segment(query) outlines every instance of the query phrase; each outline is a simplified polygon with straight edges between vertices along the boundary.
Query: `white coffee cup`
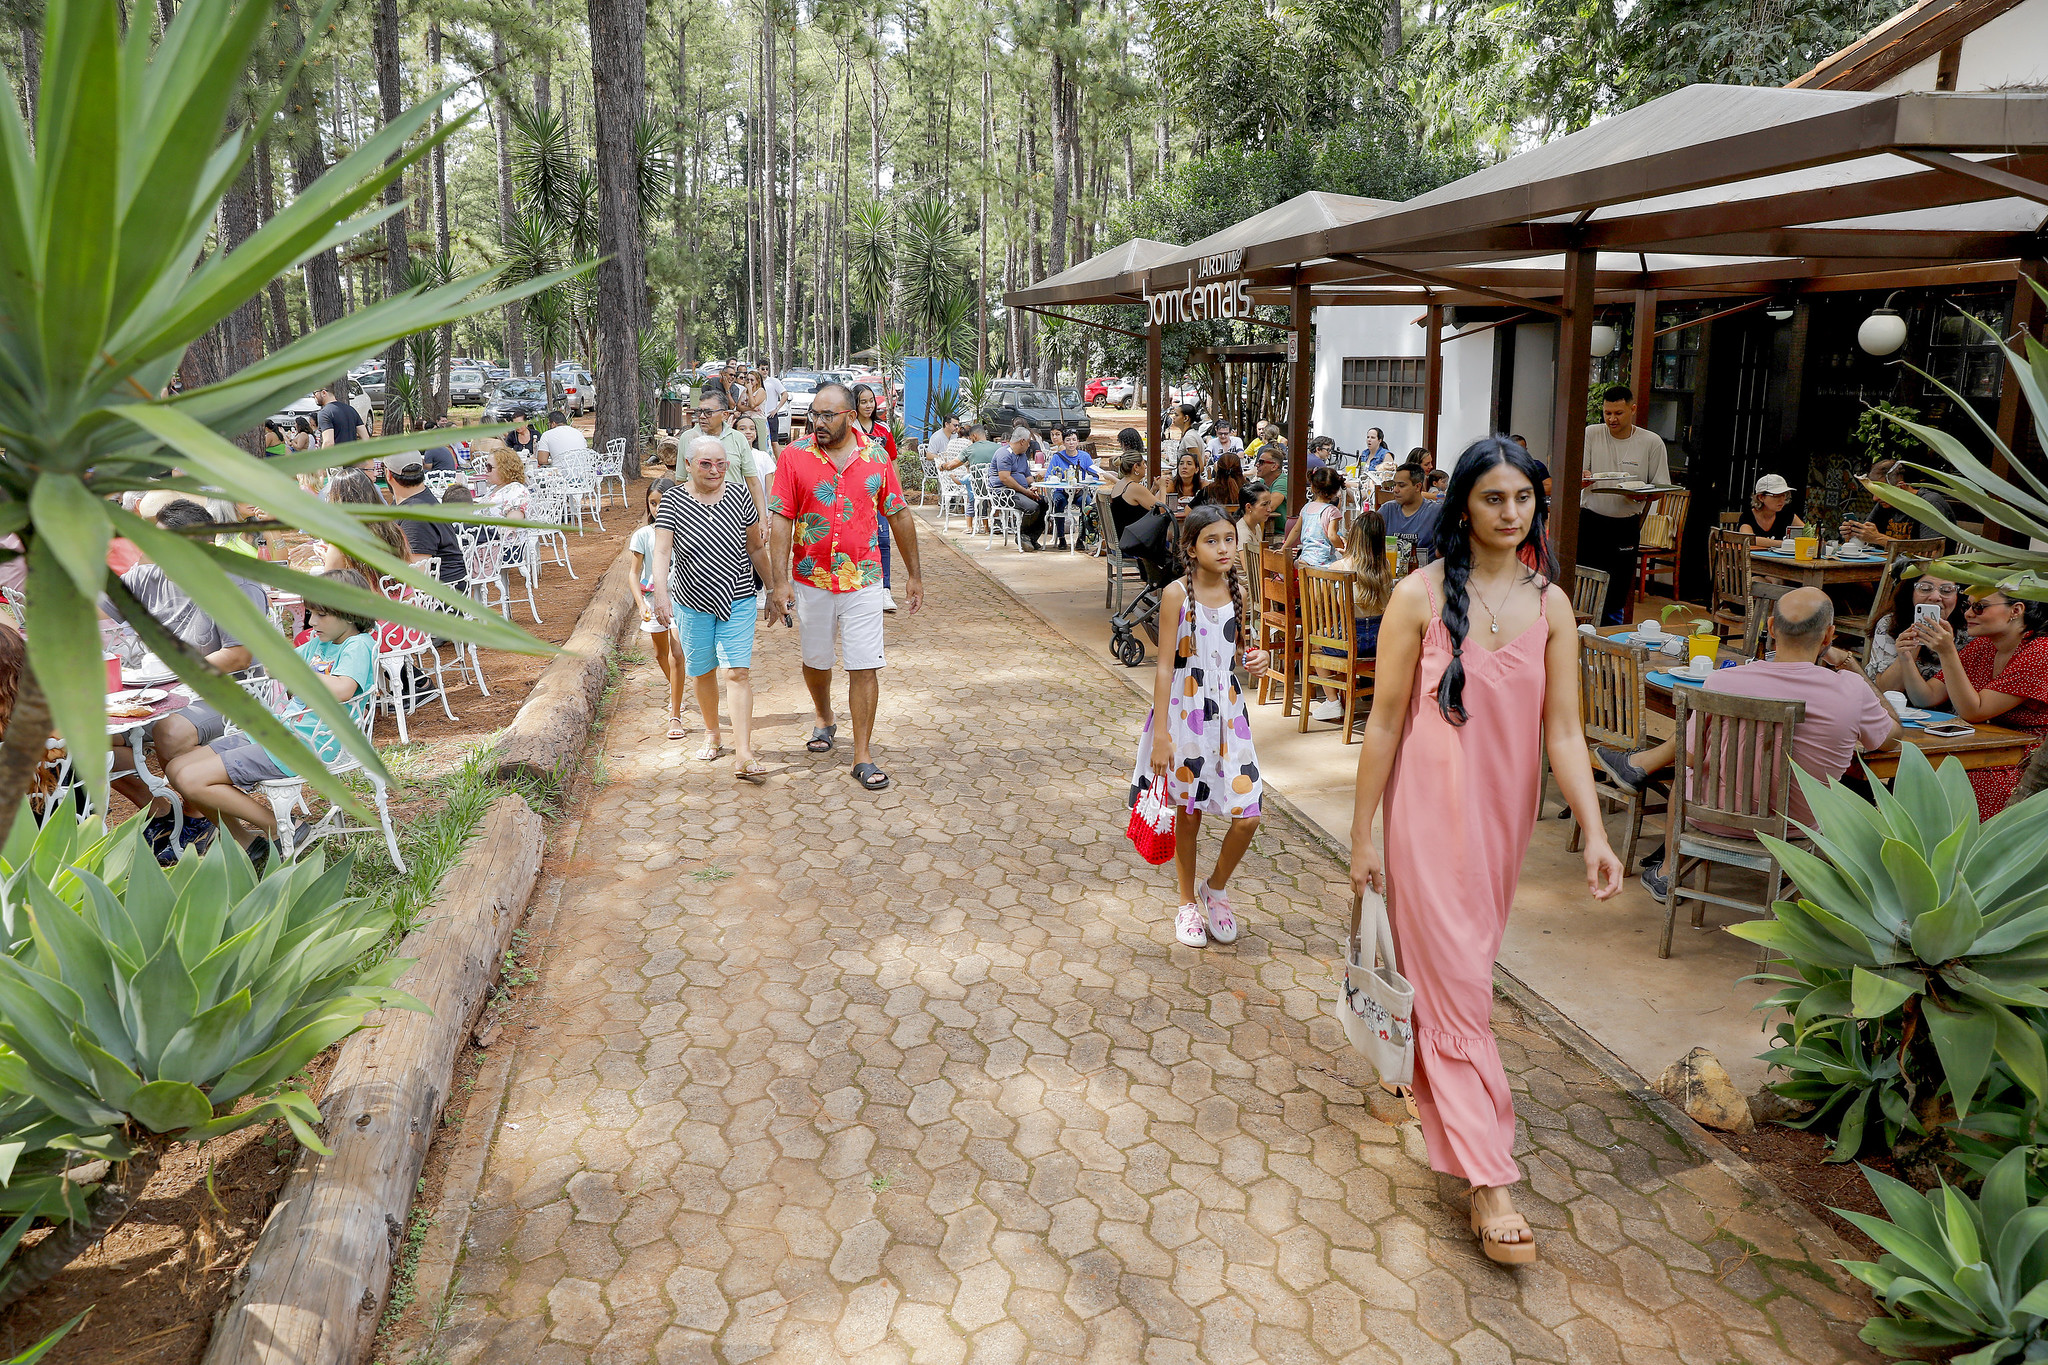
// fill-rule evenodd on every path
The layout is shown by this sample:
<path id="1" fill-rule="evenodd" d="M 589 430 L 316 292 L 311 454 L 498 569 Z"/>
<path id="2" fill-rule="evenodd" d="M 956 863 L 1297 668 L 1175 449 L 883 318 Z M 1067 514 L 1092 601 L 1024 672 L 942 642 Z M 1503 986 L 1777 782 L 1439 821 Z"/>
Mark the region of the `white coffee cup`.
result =
<path id="1" fill-rule="evenodd" d="M 1693 677 L 1704 678 L 1711 674 L 1716 668 L 1716 660 L 1708 656 L 1698 656 L 1689 660 L 1687 664 L 1687 670 Z"/>
<path id="2" fill-rule="evenodd" d="M 1646 619 L 1635 626 L 1634 630 L 1635 634 L 1646 639 L 1654 639 L 1662 635 L 1661 621 L 1653 619 Z"/>
<path id="3" fill-rule="evenodd" d="M 1905 693 L 1901 691 L 1887 691 L 1883 695 L 1885 701 L 1890 705 L 1894 712 L 1902 714 L 1910 708 L 1910 703 Z"/>

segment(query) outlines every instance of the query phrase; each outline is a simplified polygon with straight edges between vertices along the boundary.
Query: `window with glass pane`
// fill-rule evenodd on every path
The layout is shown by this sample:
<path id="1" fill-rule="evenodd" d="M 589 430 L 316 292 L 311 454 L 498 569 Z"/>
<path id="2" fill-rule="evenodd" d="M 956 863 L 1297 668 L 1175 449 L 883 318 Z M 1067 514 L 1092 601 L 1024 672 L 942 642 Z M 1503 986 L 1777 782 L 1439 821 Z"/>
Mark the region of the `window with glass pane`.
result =
<path id="1" fill-rule="evenodd" d="M 1689 391 L 1694 388 L 1702 330 L 1699 326 L 1679 327 L 1691 314 L 1672 312 L 1659 315 L 1656 321 L 1658 330 L 1678 328 L 1655 338 L 1652 362 L 1652 388 L 1658 390 Z"/>
<path id="2" fill-rule="evenodd" d="M 1940 394 L 1935 380 L 1967 398 L 1997 398 L 2002 380 L 2003 361 L 1995 340 L 2006 326 L 2007 308 L 2005 300 L 1956 299 L 1938 309 L 1931 327 L 1927 368 L 1931 378 L 1923 382 L 1923 393 L 1931 398 Z"/>
<path id="3" fill-rule="evenodd" d="M 1424 407 L 1424 359 L 1409 357 L 1345 357 L 1342 363 L 1341 403 L 1343 407 L 1368 410 L 1422 412 Z"/>

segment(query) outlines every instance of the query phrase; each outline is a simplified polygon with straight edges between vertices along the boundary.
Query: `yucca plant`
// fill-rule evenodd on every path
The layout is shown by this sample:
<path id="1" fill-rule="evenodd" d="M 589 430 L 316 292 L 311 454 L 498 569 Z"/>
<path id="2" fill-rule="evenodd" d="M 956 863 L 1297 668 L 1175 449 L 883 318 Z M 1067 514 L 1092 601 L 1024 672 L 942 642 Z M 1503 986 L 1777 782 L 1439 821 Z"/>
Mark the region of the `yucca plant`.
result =
<path id="1" fill-rule="evenodd" d="M 467 120 L 428 130 L 440 94 L 386 124 L 231 252 L 212 236 L 221 197 L 243 170 L 254 144 L 249 126 L 229 127 L 229 112 L 257 39 L 272 27 L 272 8 L 245 0 L 184 0 L 158 42 L 154 22 L 126 25 L 117 0 L 49 0 L 33 148 L 11 87 L 0 98 L 0 533 L 17 533 L 27 554 L 28 663 L 0 751 L 0 813 L 18 810 L 53 724 L 103 809 L 107 770 L 103 670 L 94 602 L 109 594 L 180 679 L 265 746 L 289 755 L 322 793 L 355 809 L 357 801 L 278 719 L 149 619 L 106 568 L 109 538 L 124 534 L 165 568 L 201 609 L 248 643 L 258 662 L 305 700 L 358 760 L 380 772 L 378 757 L 310 667 L 230 582 L 230 571 L 321 603 L 497 648 L 541 652 L 547 647 L 393 556 L 362 522 L 396 509 L 344 508 L 305 494 L 292 476 L 333 463 L 332 451 L 260 461 L 227 439 L 398 339 L 504 303 L 549 281 L 477 298 L 484 275 L 422 293 L 409 290 L 317 330 L 218 383 L 162 397 L 188 346 L 301 260 L 362 234 L 405 208 L 380 204 L 383 188 Z M 114 494 L 149 487 L 225 491 L 438 599 L 448 612 L 427 611 L 158 529 L 107 502 Z M 405 450 L 404 437 L 353 444 L 356 461 Z"/>
<path id="2" fill-rule="evenodd" d="M 963 378 L 960 393 L 961 415 L 964 421 L 985 423 L 992 420 L 996 409 L 993 399 L 993 378 L 985 371 L 977 370 Z"/>
<path id="3" fill-rule="evenodd" d="M 1873 1319 L 1860 1332 L 1863 1340 L 1891 1356 L 1907 1356 L 1971 1346 L 1977 1349 L 1946 1357 L 1956 1365 L 1992 1365 L 2015 1357 L 2028 1362 L 2048 1360 L 2048 1339 L 2042 1334 L 2048 1311 L 2048 1206 L 2028 1201 L 2022 1152 L 2014 1151 L 1994 1165 L 1974 1199 L 1945 1184 L 1923 1194 L 1903 1182 L 1866 1168 L 1864 1173 L 1890 1218 L 1834 1209 L 1883 1249 L 1878 1261 L 1841 1261 L 1841 1265 L 1874 1291 L 1890 1316 Z"/>
<path id="4" fill-rule="evenodd" d="M 1996 458 L 2015 477 L 2001 477 L 1955 436 L 1904 416 L 1910 409 L 1874 408 L 1879 418 L 1912 435 L 1942 458 L 1951 468 L 1908 462 L 1920 480 L 1984 518 L 1982 531 L 1966 529 L 1913 490 L 1865 481 L 1872 496 L 1934 528 L 1965 549 L 1930 566 L 1930 571 L 1985 593 L 1996 589 L 2018 599 L 2048 602 L 2048 552 L 2036 547 L 2048 540 L 2048 485 L 2007 444 L 1970 402 L 1923 370 L 1918 372 L 1948 398 L 1952 409 L 1967 416 L 1981 430 Z M 2008 368 L 2008 377 L 2027 404 L 2037 443 L 2048 447 L 2048 344 L 2026 335 L 2023 353 L 2006 344 L 1999 332 L 1967 312 L 1964 319 L 2000 349 Z M 2011 800 L 2017 802 L 2048 787 L 2048 744 L 2035 747 Z M 2048 288 L 2022 275 L 2023 282 L 2048 303 Z M 1991 539 L 1993 527 L 2011 532 L 2014 544 Z"/>
<path id="5" fill-rule="evenodd" d="M 1837 1019 L 1873 1021 L 1898 1017 L 1908 1038 L 1926 1040 L 1940 1068 L 1915 1069 L 1918 1041 L 1906 1049 L 1908 1093 L 1916 1106 L 1932 1106 L 1943 1081 L 1957 1117 L 1966 1116 L 1995 1057 L 2034 1095 L 2048 1095 L 2048 1067 L 2041 1037 L 2023 1012 L 2048 1006 L 2048 863 L 2040 851 L 2048 833 L 2048 799 L 2033 799 L 1980 822 L 1974 793 L 1959 762 L 1932 767 L 1916 746 L 1906 745 L 1891 787 L 1873 782 L 1869 801 L 1836 784 L 1795 772 L 1813 812 L 1812 852 L 1772 838 L 1765 840 L 1801 894 L 1797 901 L 1777 901 L 1772 918 L 1729 926 L 1729 932 L 1761 945 L 1795 965 L 1792 975 L 1766 976 L 1783 987 L 1765 1004 L 1814 1025 Z"/>
<path id="6" fill-rule="evenodd" d="M 384 1007 L 425 1008 L 392 984 L 412 963 L 396 957 L 365 965 L 393 926 L 390 909 L 346 894 L 353 857 L 328 866 L 318 851 L 258 875 L 234 840 L 217 840 L 203 857 L 190 854 L 166 872 L 150 855 L 139 814 L 110 836 L 95 838 L 98 822 L 57 817 L 42 832 L 20 819 L 0 856 L 0 914 L 12 941 L 0 958 L 0 1091 L 42 1126 L 16 1137 L 22 1157 L 39 1137 L 43 1149 L 105 1155 L 119 1162 L 118 1173 L 93 1195 L 91 1209 L 0 1270 L 0 1307 L 61 1267 L 119 1220 L 172 1144 L 207 1140 L 253 1124 L 282 1120 L 303 1144 L 324 1153 L 317 1107 L 290 1080 L 312 1059 Z M 68 846 L 77 856 L 53 878 L 38 870 Z"/>

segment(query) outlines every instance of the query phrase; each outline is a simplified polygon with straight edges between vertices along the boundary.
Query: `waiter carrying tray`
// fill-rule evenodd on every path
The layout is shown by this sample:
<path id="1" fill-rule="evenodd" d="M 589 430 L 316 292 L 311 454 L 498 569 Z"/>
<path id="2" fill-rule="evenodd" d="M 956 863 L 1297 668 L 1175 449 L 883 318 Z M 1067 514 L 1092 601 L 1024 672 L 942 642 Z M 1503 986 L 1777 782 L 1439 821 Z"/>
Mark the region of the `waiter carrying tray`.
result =
<path id="1" fill-rule="evenodd" d="M 1634 581 L 1640 530 L 1647 503 L 1620 492 L 1583 492 L 1577 556 L 1580 564 L 1609 573 L 1606 599 L 1596 617 L 1601 624 L 1620 623 Z M 1632 479 L 1660 487 L 1671 483 L 1665 442 L 1656 433 L 1635 424 L 1636 410 L 1631 389 L 1618 385 L 1608 388 L 1602 402 L 1602 423 L 1587 427 L 1584 445 L 1583 471 L 1585 482 Z"/>

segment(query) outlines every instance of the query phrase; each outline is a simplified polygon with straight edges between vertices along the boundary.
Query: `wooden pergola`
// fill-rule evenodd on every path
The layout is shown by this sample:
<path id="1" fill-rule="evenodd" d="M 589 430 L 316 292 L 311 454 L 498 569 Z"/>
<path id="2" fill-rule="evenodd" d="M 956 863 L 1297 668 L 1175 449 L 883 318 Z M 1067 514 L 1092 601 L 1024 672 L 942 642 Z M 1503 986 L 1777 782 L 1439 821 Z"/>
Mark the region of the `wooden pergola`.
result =
<path id="1" fill-rule="evenodd" d="M 1638 339 L 1650 337 L 1659 300 L 1728 298 L 1730 308 L 1798 294 L 2044 279 L 2048 238 L 2048 93 L 1880 93 L 1694 85 L 1401 203 L 1306 195 L 1181 250 L 1134 242 L 1006 297 L 1007 304 L 1043 312 L 1077 304 L 1147 306 L 1148 445 L 1155 470 L 1161 431 L 1160 334 L 1172 321 L 1204 319 L 1218 302 L 1286 305 L 1288 323 L 1241 317 L 1236 305 L 1217 315 L 1291 333 L 1289 498 L 1297 511 L 1305 490 L 1314 306 L 1413 305 L 1426 311 L 1426 442 L 1432 445 L 1441 396 L 1441 353 L 1442 335 L 1443 310 L 1451 305 L 1510 306 L 1559 325 L 1550 459 L 1557 477 L 1556 548 L 1566 575 L 1575 563 L 1592 325 L 1601 306 L 1633 305 Z M 2019 287 L 2014 302 L 2014 331 L 2039 334 L 2043 313 L 2032 290 Z M 1997 427 L 2010 445 L 2020 412 L 2017 385 L 2003 385 Z M 1647 393 L 1651 346 L 1637 344 L 1635 390 Z M 1143 245 L 1120 271 L 1109 258 Z"/>

